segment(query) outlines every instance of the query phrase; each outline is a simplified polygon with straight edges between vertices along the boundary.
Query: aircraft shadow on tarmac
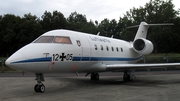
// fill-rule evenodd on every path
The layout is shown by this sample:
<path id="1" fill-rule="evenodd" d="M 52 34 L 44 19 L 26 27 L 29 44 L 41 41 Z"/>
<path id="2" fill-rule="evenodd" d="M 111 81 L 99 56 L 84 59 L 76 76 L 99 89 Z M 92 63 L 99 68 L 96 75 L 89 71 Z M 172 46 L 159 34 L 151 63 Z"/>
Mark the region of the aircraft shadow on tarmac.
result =
<path id="1" fill-rule="evenodd" d="M 90 85 L 95 87 L 98 86 L 118 86 L 122 85 L 129 86 L 140 86 L 155 87 L 162 87 L 161 85 L 177 84 L 180 84 L 180 79 L 175 79 L 177 78 L 171 79 L 167 79 L 163 77 L 164 78 L 158 79 L 152 77 L 151 79 L 149 78 L 143 77 L 137 78 L 133 81 L 129 82 L 124 82 L 122 78 L 123 77 L 106 77 L 108 78 L 104 77 L 99 79 L 101 80 L 97 81 L 91 81 L 88 77 L 86 78 L 80 78 L 76 77 L 78 78 L 63 78 L 59 79 L 57 78 L 58 81 L 61 82 L 61 80 L 72 83 L 77 86 L 81 86 L 79 87 L 86 85 Z"/>

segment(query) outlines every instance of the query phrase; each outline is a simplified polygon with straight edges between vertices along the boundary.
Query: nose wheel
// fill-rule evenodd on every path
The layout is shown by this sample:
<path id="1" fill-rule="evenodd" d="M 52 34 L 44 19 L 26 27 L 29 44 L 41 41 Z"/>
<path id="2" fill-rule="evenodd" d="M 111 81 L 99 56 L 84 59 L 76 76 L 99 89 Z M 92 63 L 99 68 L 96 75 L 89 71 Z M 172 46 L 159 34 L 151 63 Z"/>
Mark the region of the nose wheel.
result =
<path id="1" fill-rule="evenodd" d="M 37 84 L 34 86 L 34 88 L 35 92 L 39 93 L 43 93 L 45 91 L 45 87 L 42 83 L 41 85 Z"/>
<path id="2" fill-rule="evenodd" d="M 43 93 L 45 91 L 45 87 L 43 83 L 40 81 L 44 81 L 44 77 L 43 74 L 39 73 L 41 74 L 37 73 L 36 74 L 36 78 L 38 85 L 37 83 L 34 87 L 34 91 L 38 93 Z"/>

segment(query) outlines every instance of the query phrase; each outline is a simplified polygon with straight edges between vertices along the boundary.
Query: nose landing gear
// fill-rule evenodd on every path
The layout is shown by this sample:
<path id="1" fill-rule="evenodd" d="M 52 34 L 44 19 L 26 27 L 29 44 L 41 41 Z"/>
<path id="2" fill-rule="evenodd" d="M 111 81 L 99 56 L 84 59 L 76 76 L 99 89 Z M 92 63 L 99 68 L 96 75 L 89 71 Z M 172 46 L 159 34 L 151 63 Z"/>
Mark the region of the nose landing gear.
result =
<path id="1" fill-rule="evenodd" d="M 43 93 L 45 91 L 45 87 L 41 81 L 45 81 L 44 78 L 43 74 L 39 73 L 36 73 L 36 79 L 34 80 L 37 80 L 38 85 L 37 83 L 34 87 L 35 92 L 39 93 Z"/>
<path id="2" fill-rule="evenodd" d="M 34 87 L 35 92 L 40 93 L 38 92 L 43 93 L 45 90 L 45 86 L 43 84 L 39 85 L 41 84 L 36 84 Z"/>

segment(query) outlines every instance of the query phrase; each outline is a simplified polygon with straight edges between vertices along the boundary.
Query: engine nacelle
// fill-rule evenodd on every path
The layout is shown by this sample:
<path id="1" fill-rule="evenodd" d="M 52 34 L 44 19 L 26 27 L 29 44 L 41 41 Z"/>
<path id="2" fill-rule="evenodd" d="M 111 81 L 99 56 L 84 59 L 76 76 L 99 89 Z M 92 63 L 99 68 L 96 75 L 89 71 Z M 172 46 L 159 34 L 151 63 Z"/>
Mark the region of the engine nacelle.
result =
<path id="1" fill-rule="evenodd" d="M 142 55 L 146 55 L 150 54 L 153 50 L 154 47 L 153 46 L 152 42 L 146 39 L 142 38 L 138 39 L 136 39 L 133 43 L 133 48 L 137 53 Z"/>

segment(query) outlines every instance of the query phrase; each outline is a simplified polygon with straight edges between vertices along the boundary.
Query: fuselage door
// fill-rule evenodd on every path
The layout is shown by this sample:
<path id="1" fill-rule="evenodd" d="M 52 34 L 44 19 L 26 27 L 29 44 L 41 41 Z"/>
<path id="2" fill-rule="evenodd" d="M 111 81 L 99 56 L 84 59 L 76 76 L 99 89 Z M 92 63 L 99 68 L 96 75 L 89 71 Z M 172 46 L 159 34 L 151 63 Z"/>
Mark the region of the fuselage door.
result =
<path id="1" fill-rule="evenodd" d="M 90 44 L 88 38 L 84 35 L 80 35 L 78 36 L 80 40 L 77 40 L 77 46 L 80 47 L 81 47 L 82 52 L 81 56 L 81 60 L 79 61 L 83 62 L 81 61 L 85 62 L 90 60 L 91 56 L 91 49 Z"/>

